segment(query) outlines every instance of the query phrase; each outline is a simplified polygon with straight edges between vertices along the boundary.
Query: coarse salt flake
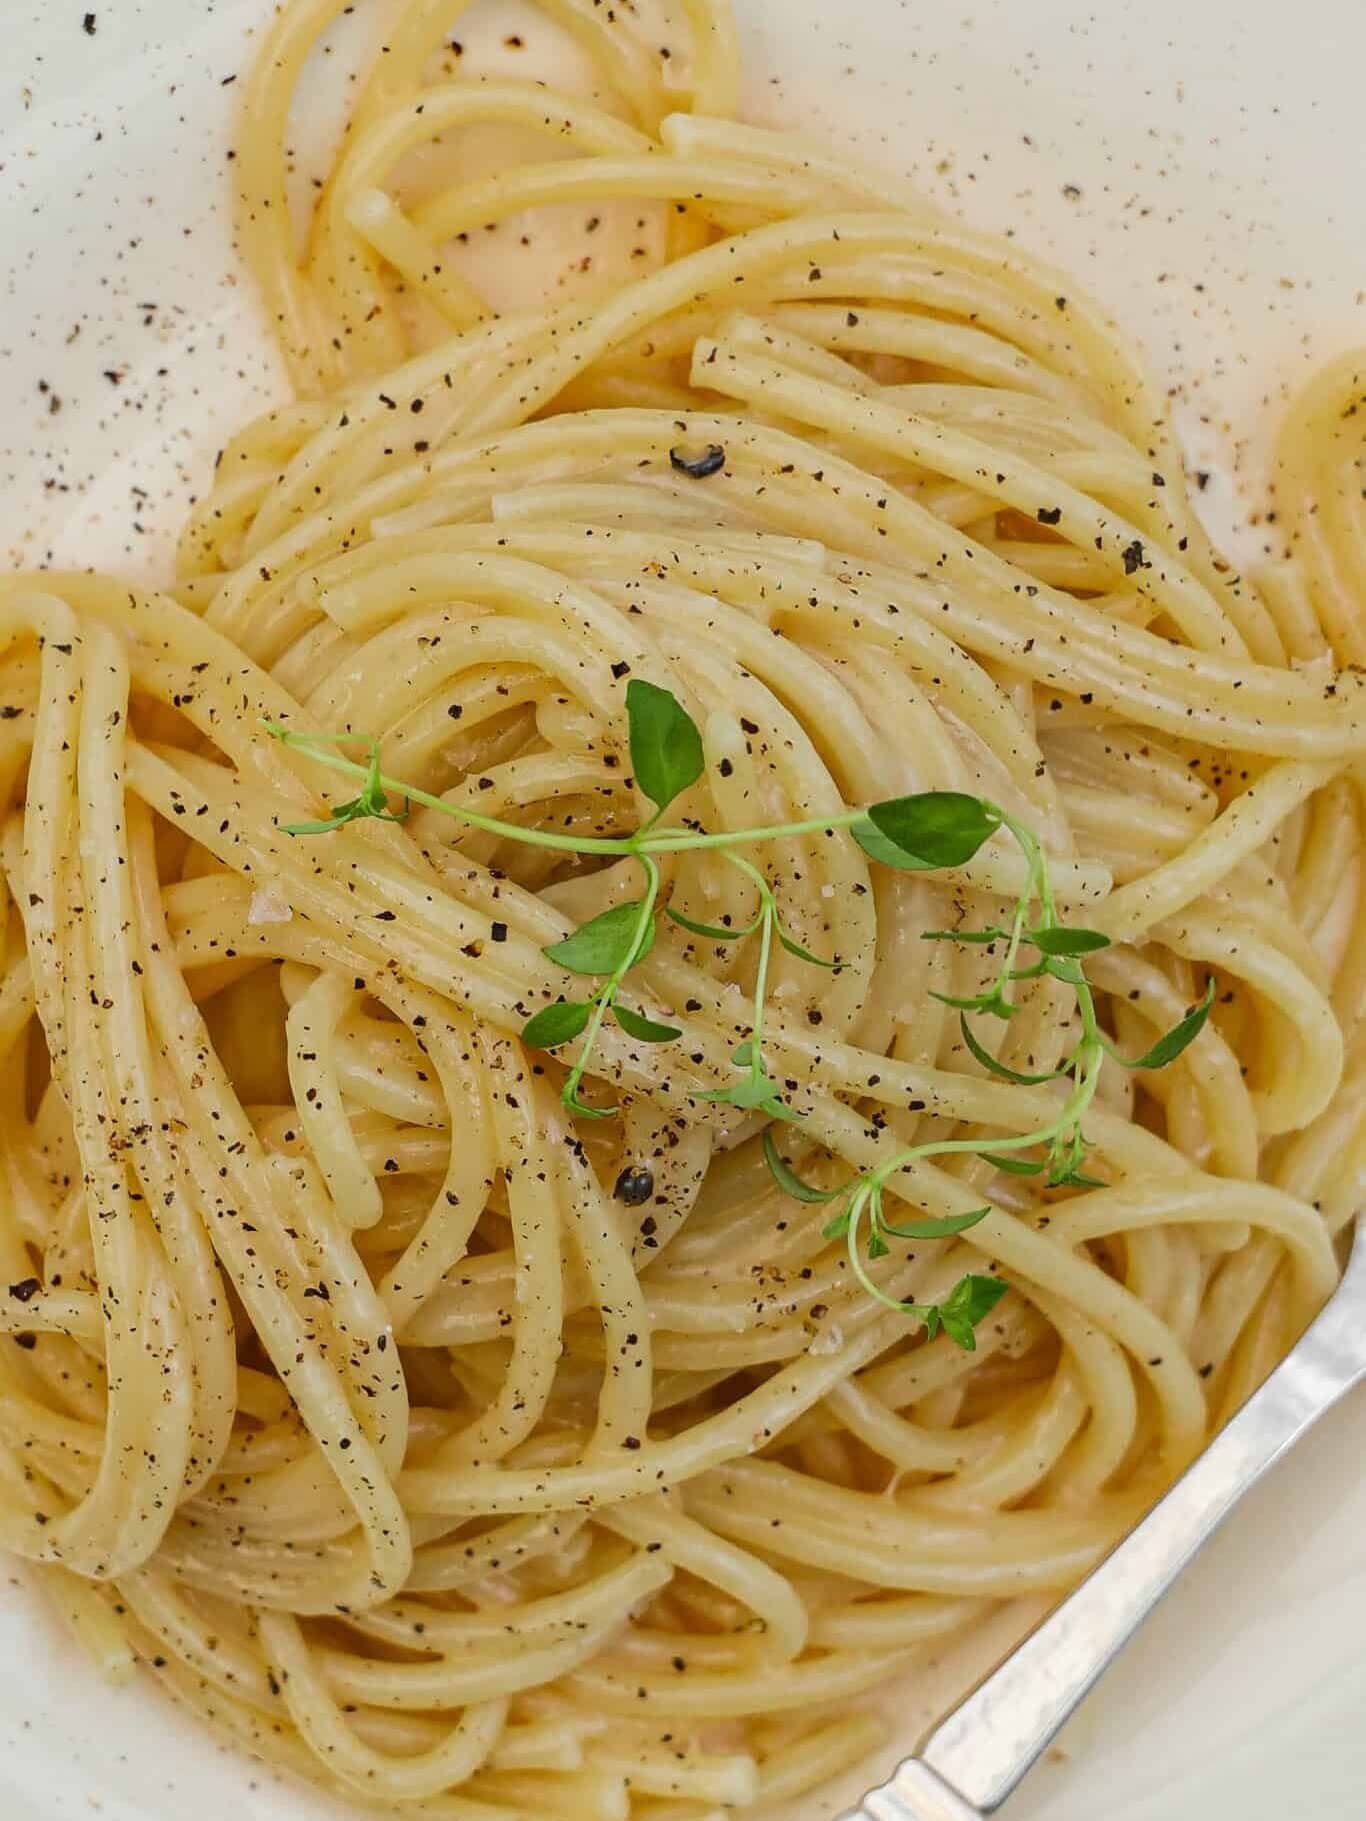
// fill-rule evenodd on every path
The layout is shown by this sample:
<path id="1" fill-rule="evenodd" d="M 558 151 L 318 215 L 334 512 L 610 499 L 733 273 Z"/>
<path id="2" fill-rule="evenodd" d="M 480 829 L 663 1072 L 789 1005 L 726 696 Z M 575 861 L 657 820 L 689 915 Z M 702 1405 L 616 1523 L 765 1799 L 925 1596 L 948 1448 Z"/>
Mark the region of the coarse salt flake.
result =
<path id="1" fill-rule="evenodd" d="M 253 926 L 290 922 L 294 914 L 292 907 L 279 888 L 267 886 L 254 891 L 249 905 L 247 922 Z"/>

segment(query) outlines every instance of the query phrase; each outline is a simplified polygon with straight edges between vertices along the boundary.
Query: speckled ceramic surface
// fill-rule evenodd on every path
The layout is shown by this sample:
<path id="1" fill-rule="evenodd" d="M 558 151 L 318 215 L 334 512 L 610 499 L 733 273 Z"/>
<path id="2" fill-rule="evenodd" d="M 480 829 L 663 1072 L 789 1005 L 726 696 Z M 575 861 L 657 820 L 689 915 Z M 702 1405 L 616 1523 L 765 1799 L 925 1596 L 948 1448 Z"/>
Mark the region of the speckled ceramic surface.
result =
<path id="1" fill-rule="evenodd" d="M 1366 339 L 1366 131 L 1360 118 L 1366 7 L 1353 0 L 875 0 L 736 0 L 750 53 L 750 111 L 897 164 L 977 225 L 1013 231 L 1119 310 L 1167 382 L 1212 523 L 1248 561 L 1264 543 L 1257 488 L 1284 391 L 1315 360 Z M 148 577 L 166 572 L 170 538 L 224 434 L 278 392 L 279 379 L 230 253 L 226 203 L 235 75 L 271 0 L 4 0 L 0 69 L 0 561 L 107 564 Z M 1341 1411 L 1236 1519 L 1105 1686 L 1069 1761 L 1045 1764 L 1007 1812 L 1011 1821 L 1355 1821 L 1366 1804 L 1366 1403 Z M 0 1569 L 0 1816 L 6 1821 L 312 1821 L 341 1813 L 218 1751 L 142 1688 L 103 1691 L 24 1590 Z M 889 1699 L 907 1745 L 972 1667 L 962 1660 L 925 1669 Z M 824 1821 L 889 1766 L 892 1750 L 857 1783 L 782 1820 Z M 510 0 L 490 5 L 533 38 L 535 11 Z"/>

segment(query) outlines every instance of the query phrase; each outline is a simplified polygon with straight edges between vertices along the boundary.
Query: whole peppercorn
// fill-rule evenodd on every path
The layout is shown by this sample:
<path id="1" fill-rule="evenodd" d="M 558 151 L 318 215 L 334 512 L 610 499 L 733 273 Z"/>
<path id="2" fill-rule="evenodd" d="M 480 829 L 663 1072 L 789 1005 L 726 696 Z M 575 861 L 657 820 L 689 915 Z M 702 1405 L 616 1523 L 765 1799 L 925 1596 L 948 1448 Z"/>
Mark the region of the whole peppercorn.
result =
<path id="1" fill-rule="evenodd" d="M 614 1196 L 629 1206 L 640 1206 L 649 1201 L 654 1192 L 654 1177 L 651 1169 L 643 1165 L 631 1165 L 622 1170 L 615 1184 Z"/>

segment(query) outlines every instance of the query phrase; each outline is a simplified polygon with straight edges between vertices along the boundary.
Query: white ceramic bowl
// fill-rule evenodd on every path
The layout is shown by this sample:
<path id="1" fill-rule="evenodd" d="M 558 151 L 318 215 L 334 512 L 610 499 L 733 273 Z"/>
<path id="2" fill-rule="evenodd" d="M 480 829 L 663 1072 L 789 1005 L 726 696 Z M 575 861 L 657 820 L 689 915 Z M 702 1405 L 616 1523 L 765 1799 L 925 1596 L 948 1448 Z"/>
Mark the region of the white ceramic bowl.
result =
<path id="1" fill-rule="evenodd" d="M 1249 521 L 1283 392 L 1311 363 L 1366 338 L 1360 82 L 1366 63 L 1366 6 L 1351 0 L 1037 0 L 736 0 L 750 57 L 750 110 L 903 168 L 979 226 L 1010 229 L 1069 268 L 1125 318 L 1170 386 L 1191 459 L 1214 477 L 1203 499 L 1218 530 L 1251 558 L 1263 535 Z M 0 560 L 109 565 L 146 576 L 166 573 L 171 536 L 220 439 L 280 386 L 229 248 L 225 157 L 234 130 L 232 85 L 271 0 L 4 0 L 5 53 L 0 81 Z M 1069 1759 L 1043 1766 L 1008 1811 L 1011 1821 L 1348 1821 L 1366 1811 L 1366 1405 L 1360 1398 L 1313 1438 L 1235 1520 L 1106 1683 Z M 0 1814 L 16 1821 L 312 1821 L 341 1812 L 220 1751 L 142 1687 L 104 1690 L 14 1576 L 0 1596 Z M 971 1667 L 960 1657 L 917 1675 L 888 1700 L 904 1749 Z M 804 1806 L 789 1821 L 822 1821 L 891 1767 L 893 1750 L 835 1796 Z"/>

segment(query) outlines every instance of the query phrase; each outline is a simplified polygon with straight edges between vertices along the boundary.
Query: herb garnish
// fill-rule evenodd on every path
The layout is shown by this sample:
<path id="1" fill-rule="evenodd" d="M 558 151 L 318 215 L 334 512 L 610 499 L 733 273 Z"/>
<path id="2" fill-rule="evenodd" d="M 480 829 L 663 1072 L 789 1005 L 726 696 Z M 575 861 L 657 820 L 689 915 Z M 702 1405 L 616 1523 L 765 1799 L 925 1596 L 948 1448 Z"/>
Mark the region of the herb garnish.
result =
<path id="1" fill-rule="evenodd" d="M 263 723 L 275 738 L 334 770 L 363 780 L 362 793 L 325 819 L 286 826 L 291 836 L 321 835 L 366 818 L 402 821 L 414 802 L 516 843 L 582 855 L 634 860 L 643 872 L 643 894 L 592 919 L 542 952 L 568 974 L 602 982 L 586 999 L 561 999 L 530 1018 L 521 1035 L 529 1045 L 549 1050 L 582 1040 L 561 1095 L 576 1116 L 602 1121 L 619 1109 L 587 1105 L 579 1094 L 608 1016 L 634 1041 L 659 1046 L 679 1040 L 683 1031 L 621 1001 L 622 990 L 657 941 L 661 875 L 656 856 L 703 850 L 715 852 L 744 875 L 757 892 L 758 910 L 740 929 L 703 924 L 666 905 L 668 918 L 700 940 L 727 945 L 757 937 L 759 945 L 750 1035 L 732 1054 L 738 1080 L 696 1097 L 796 1127 L 801 1123 L 768 1070 L 764 1049 L 767 992 L 774 942 L 808 964 L 837 970 L 840 959 L 815 956 L 784 929 L 776 896 L 765 874 L 736 848 L 846 829 L 871 860 L 900 870 L 930 871 L 964 866 L 999 832 L 1007 833 L 1024 855 L 1027 875 L 1008 927 L 925 932 L 924 938 L 1002 950 L 1001 966 L 989 989 L 972 997 L 934 996 L 958 1011 L 964 1046 L 989 1073 L 1021 1085 L 1071 1084 L 1054 1120 L 1017 1138 L 937 1140 L 905 1149 L 853 1180 L 828 1190 L 805 1181 L 782 1155 L 770 1124 L 762 1142 L 769 1171 L 782 1192 L 804 1205 L 841 1204 L 824 1237 L 845 1240 L 851 1269 L 869 1296 L 972 1351 L 976 1328 L 1008 1290 L 994 1276 L 964 1276 L 941 1305 L 896 1301 L 875 1281 L 867 1265 L 890 1255 L 892 1240 L 938 1240 L 969 1232 L 993 1214 L 993 1207 L 899 1224 L 888 1220 L 883 1197 L 891 1180 L 916 1163 L 952 1154 L 977 1154 L 1005 1174 L 1040 1178 L 1052 1189 L 1104 1187 L 1083 1170 L 1089 1148 L 1082 1128 L 1107 1056 L 1133 1070 L 1158 1070 L 1176 1059 L 1200 1033 L 1214 1004 L 1215 981 L 1180 1022 L 1138 1060 L 1123 1059 L 1102 1029 L 1083 961 L 1110 944 L 1102 932 L 1067 926 L 1059 919 L 1043 846 L 1028 827 L 991 801 L 956 792 L 925 792 L 838 814 L 774 826 L 719 833 L 662 825 L 668 812 L 705 773 L 702 733 L 681 702 L 667 689 L 633 678 L 626 690 L 630 753 L 635 780 L 654 812 L 633 835 L 622 838 L 588 837 L 527 828 L 470 810 L 383 774 L 378 741 L 349 733 L 302 734 L 274 721 Z M 1049 975 L 1075 993 L 1081 1036 L 1056 1069 L 1026 1074 L 998 1060 L 976 1034 L 971 1018 L 1013 1019 L 1015 985 Z M 365 764 L 336 749 L 353 741 L 368 746 Z M 387 808 L 391 795 L 406 801 L 401 815 Z M 623 1175 L 616 1192 L 633 1200 Z"/>

